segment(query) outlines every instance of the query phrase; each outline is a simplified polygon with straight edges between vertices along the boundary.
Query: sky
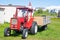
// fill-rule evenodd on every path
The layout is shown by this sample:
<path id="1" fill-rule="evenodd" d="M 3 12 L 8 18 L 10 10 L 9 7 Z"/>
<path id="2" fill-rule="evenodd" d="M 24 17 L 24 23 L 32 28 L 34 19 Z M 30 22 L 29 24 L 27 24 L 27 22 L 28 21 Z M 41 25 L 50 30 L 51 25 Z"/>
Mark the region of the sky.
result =
<path id="1" fill-rule="evenodd" d="M 33 7 L 42 7 L 55 6 L 60 6 L 60 0 L 0 0 L 0 4 L 5 5 L 11 4 L 16 5 L 20 5 L 27 6 L 29 2 L 31 2 Z"/>

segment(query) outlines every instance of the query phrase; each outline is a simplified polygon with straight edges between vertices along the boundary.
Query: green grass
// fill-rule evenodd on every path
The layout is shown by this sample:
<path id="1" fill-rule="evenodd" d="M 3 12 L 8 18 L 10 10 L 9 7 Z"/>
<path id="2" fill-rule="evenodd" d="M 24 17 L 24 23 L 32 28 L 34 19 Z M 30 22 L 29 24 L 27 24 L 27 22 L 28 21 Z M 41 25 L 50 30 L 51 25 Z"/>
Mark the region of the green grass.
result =
<path id="1" fill-rule="evenodd" d="M 38 34 L 34 35 L 29 34 L 26 40 L 60 40 L 60 19 L 56 18 L 52 18 L 51 21 L 52 22 L 48 25 L 48 29 L 37 33 Z M 24 40 L 22 39 L 21 38 L 22 34 L 18 35 L 19 36 L 14 36 L 4 37 L 4 29 L 10 25 L 8 23 L 4 23 L 6 24 L 0 25 L 0 40 Z"/>

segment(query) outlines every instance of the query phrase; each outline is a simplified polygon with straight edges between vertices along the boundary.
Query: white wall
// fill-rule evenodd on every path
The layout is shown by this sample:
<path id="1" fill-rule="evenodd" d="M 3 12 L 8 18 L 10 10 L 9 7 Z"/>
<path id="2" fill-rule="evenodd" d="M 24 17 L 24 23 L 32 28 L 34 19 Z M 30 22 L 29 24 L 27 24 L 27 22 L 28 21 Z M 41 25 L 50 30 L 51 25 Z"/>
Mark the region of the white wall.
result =
<path id="1" fill-rule="evenodd" d="M 4 24 L 4 9 L 0 9 L 0 24 Z"/>
<path id="2" fill-rule="evenodd" d="M 14 13 L 15 15 L 16 8 L 14 7 L 6 7 L 4 13 L 5 11 L 5 20 L 6 22 L 10 22 L 10 18 L 13 17 Z"/>
<path id="3" fill-rule="evenodd" d="M 13 14 L 15 14 L 16 11 L 16 7 L 2 7 L 2 8 L 5 8 L 5 10 L 4 10 L 4 15 L 3 15 L 4 16 L 4 20 L 5 22 L 10 22 L 10 18 L 13 17 Z M 1 8 L 1 7 L 0 7 Z"/>

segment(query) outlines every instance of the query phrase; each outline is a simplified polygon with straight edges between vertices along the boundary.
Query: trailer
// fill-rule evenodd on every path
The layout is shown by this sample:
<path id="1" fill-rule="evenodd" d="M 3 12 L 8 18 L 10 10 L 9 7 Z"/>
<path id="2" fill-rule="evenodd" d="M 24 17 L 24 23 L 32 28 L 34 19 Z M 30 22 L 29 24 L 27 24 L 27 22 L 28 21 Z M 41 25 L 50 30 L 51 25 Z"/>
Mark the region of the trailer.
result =
<path id="1" fill-rule="evenodd" d="M 38 16 L 34 17 L 34 21 L 36 21 L 38 25 L 39 26 L 44 28 L 42 29 L 47 29 L 47 26 L 50 22 L 51 24 L 50 17 L 51 16 L 47 16 L 43 15 L 45 16 Z"/>

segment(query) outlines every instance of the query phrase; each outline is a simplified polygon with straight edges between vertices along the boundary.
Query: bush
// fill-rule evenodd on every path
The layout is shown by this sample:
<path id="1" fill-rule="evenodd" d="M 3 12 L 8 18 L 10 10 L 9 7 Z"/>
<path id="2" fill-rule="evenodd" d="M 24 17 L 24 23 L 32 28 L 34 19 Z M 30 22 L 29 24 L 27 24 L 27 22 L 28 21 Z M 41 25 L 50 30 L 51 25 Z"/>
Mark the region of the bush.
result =
<path id="1" fill-rule="evenodd" d="M 44 15 L 49 16 L 57 16 L 57 13 L 50 13 L 49 10 L 44 11 L 40 8 L 34 12 L 34 16 L 40 16 Z"/>

